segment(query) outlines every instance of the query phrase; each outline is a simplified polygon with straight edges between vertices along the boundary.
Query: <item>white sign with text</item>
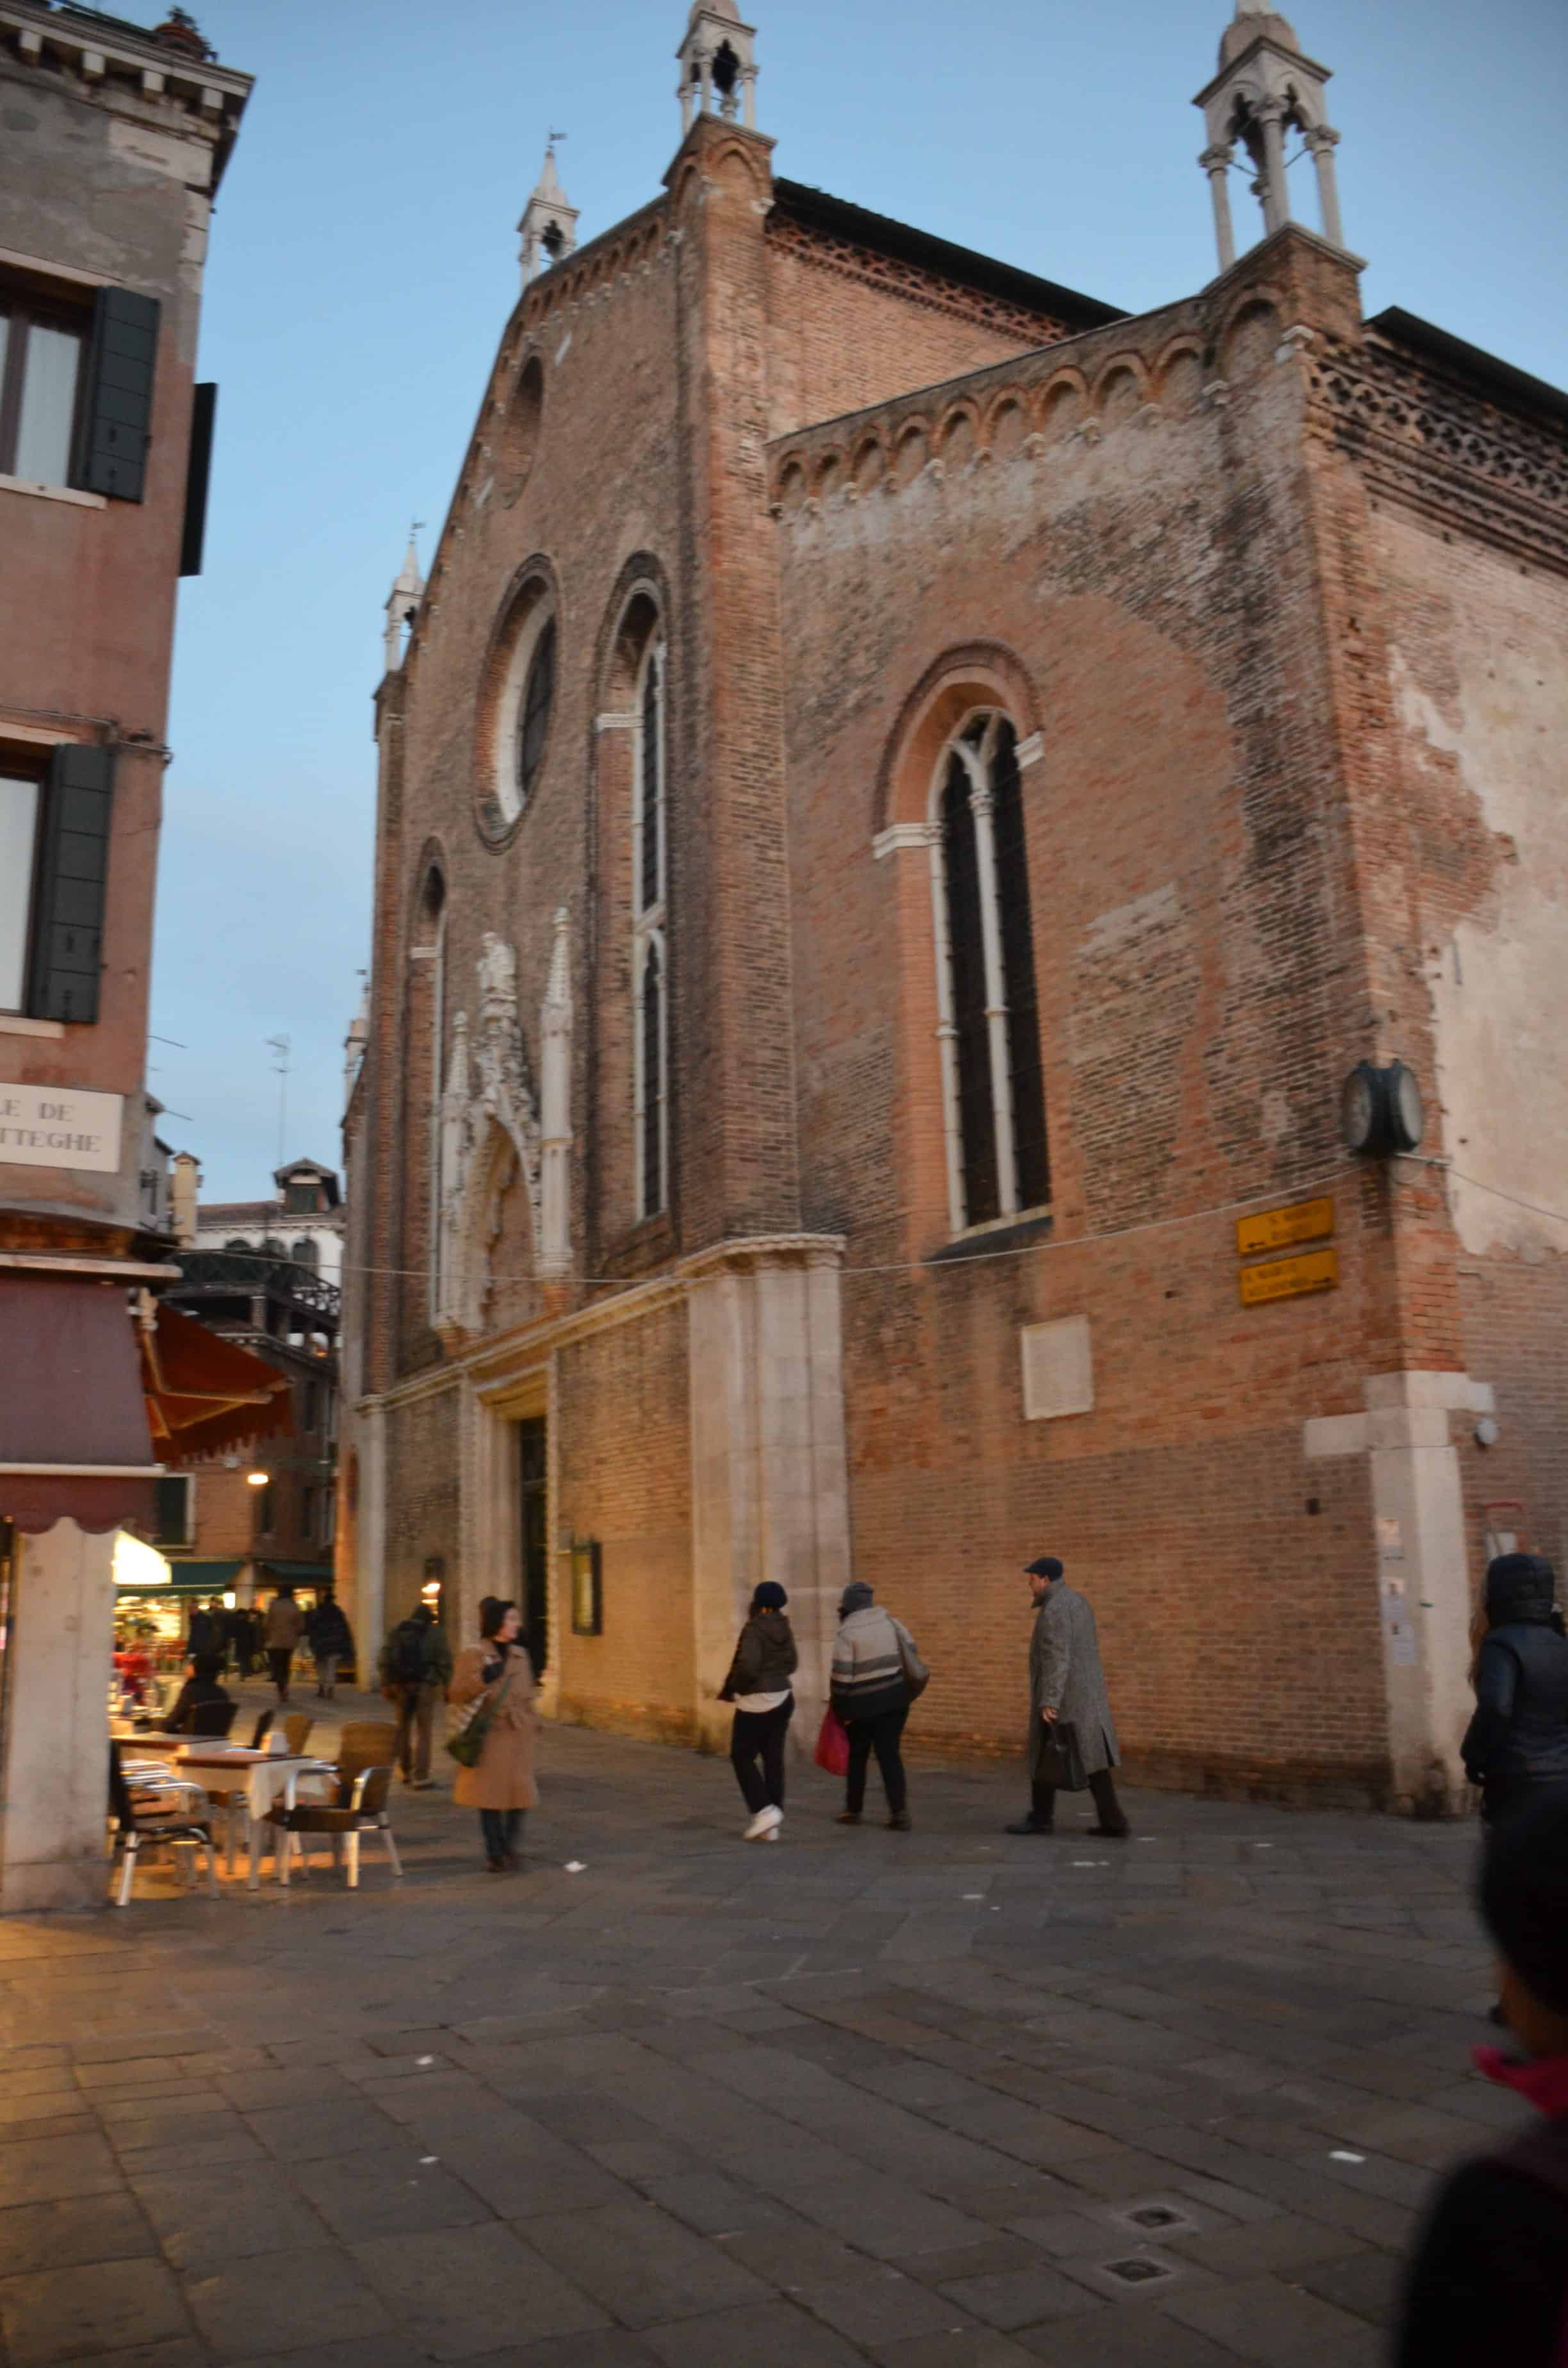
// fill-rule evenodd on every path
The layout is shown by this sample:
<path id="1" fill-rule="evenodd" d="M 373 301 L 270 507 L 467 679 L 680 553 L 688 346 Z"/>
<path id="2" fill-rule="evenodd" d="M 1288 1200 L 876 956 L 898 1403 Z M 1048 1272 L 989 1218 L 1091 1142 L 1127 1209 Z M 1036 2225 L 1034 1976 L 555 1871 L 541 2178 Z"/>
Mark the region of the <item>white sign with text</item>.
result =
<path id="1" fill-rule="evenodd" d="M 0 1165 L 47 1167 L 107 1173 L 119 1171 L 124 1098 L 108 1093 L 0 1082 Z"/>

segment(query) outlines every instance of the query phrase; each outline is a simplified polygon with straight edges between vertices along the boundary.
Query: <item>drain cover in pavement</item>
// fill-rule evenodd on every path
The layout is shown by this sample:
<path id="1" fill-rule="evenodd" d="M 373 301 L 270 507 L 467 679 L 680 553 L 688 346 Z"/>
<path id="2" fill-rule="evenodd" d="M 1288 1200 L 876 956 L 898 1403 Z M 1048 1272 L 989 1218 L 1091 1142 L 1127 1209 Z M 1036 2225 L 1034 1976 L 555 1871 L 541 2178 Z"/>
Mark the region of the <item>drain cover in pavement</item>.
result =
<path id="1" fill-rule="evenodd" d="M 1132 2256 L 1099 2265 L 1108 2275 L 1124 2286 L 1135 2286 L 1171 2280 L 1177 2272 L 1162 2263 L 1140 2256 Z"/>
<path id="2" fill-rule="evenodd" d="M 1176 2203 L 1158 2199 L 1132 2204 L 1110 2214 L 1111 2218 L 1131 2228 L 1164 2235 L 1178 2234 L 1194 2235 L 1199 2233 L 1198 2224 Z"/>

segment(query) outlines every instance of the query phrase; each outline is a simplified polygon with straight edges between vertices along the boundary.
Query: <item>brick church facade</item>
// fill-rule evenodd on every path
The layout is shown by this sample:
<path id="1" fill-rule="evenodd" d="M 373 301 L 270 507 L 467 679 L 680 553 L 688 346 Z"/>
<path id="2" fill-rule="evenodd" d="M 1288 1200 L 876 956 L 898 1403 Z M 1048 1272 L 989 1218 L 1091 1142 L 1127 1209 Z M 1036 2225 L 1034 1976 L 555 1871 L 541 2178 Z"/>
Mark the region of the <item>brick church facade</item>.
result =
<path id="1" fill-rule="evenodd" d="M 754 38 L 730 0 L 696 0 L 680 52 L 685 135 L 660 195 L 583 245 L 551 158 L 523 221 L 525 272 L 429 573 L 398 577 L 379 694 L 375 950 L 363 1054 L 350 1099 L 343 1576 L 363 1626 L 401 1615 L 437 1566 L 457 1625 L 490 1590 L 525 1600 L 551 1715 L 673 1739 L 716 1740 L 726 1718 L 714 1698 L 751 1586 L 782 1579 L 801 1645 L 806 1741 L 843 1584 L 862 1577 L 910 1623 L 935 1673 L 914 1738 L 958 1756 L 1022 1740 L 1027 1558 L 1053 1550 L 1094 1600 L 1131 1772 L 1159 1783 L 1439 1809 L 1458 1805 L 1471 1600 L 1491 1543 L 1568 1543 L 1568 977 L 1565 398 L 1400 311 L 1365 319 L 1340 223 L 1322 69 L 1283 19 L 1240 0 L 1202 105 L 1221 269 L 1199 291 L 1138 318 L 787 180 L 756 124 Z M 1285 135 L 1300 133 L 1317 176 L 1321 229 L 1289 218 Z M 1256 172 L 1263 234 L 1238 257 L 1227 191 Z"/>

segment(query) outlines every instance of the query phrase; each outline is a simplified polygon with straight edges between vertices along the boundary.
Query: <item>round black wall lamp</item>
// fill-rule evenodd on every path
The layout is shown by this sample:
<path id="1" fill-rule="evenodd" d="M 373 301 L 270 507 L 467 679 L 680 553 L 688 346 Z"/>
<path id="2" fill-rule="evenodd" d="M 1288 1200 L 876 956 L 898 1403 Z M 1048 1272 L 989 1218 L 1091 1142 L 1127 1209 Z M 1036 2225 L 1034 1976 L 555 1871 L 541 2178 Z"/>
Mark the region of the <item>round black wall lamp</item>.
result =
<path id="1" fill-rule="evenodd" d="M 1422 1138 L 1425 1110 L 1415 1074 L 1397 1059 L 1383 1069 L 1369 1062 L 1360 1062 L 1346 1078 L 1341 1095 L 1342 1131 L 1346 1146 L 1354 1153 L 1378 1157 L 1415 1151 Z"/>

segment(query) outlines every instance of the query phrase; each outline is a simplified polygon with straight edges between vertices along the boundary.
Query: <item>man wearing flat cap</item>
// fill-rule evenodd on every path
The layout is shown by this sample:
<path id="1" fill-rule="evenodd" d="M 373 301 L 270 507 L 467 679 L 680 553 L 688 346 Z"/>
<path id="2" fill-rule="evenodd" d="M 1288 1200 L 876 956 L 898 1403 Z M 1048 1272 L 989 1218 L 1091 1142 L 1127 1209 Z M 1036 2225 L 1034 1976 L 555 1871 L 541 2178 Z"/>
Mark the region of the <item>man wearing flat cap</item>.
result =
<path id="1" fill-rule="evenodd" d="M 1071 1729 L 1074 1791 L 1086 1782 L 1099 1817 L 1092 1832 L 1108 1839 L 1126 1839 L 1130 1830 L 1111 1774 L 1120 1757 L 1101 1665 L 1094 1612 L 1085 1598 L 1065 1584 L 1062 1561 L 1047 1554 L 1026 1566 L 1035 1610 L 1030 1648 L 1030 1745 L 1031 1809 L 1028 1817 L 1006 1827 L 1010 1834 L 1048 1835 L 1053 1831 L 1056 1792 L 1062 1780 L 1062 1752 L 1052 1747 L 1065 1742 Z"/>

